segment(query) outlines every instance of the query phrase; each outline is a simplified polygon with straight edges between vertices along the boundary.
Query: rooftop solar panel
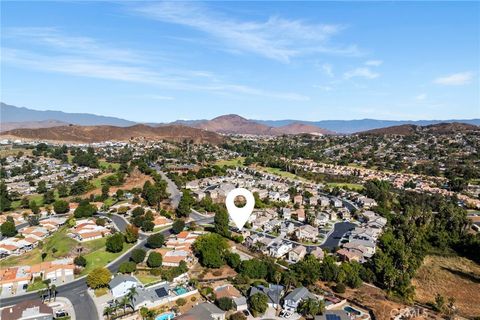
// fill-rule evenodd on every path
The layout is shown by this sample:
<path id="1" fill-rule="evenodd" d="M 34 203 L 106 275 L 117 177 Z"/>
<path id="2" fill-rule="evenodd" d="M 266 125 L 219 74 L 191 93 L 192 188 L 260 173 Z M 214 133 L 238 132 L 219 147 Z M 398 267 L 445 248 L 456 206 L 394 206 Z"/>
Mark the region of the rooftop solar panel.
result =
<path id="1" fill-rule="evenodd" d="M 163 288 L 156 289 L 155 291 L 156 295 L 160 298 L 167 296 L 168 296 L 168 293 L 165 288 L 161 287 Z"/>

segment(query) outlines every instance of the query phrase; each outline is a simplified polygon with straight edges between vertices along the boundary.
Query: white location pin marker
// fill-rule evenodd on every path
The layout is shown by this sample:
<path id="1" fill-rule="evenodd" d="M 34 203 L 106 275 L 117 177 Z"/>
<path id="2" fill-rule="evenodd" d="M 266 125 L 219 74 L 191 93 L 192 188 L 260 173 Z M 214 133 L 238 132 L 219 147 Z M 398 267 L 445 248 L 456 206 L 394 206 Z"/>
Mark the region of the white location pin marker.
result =
<path id="1" fill-rule="evenodd" d="M 245 224 L 252 213 L 255 205 L 255 200 L 253 194 L 248 190 L 244 188 L 236 188 L 228 193 L 226 200 L 226 206 L 231 219 L 235 224 L 237 228 L 241 230 Z M 236 206 L 234 201 L 237 196 L 242 196 L 245 198 L 246 202 L 245 206 L 240 208 Z"/>

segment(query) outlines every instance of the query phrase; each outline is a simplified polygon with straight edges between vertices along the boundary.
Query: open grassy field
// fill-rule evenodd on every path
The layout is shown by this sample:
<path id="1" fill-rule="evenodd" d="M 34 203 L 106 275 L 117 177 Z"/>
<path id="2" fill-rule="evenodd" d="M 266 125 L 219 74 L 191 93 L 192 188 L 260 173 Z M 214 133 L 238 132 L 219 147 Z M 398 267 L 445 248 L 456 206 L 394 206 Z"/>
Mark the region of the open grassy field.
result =
<path id="1" fill-rule="evenodd" d="M 284 171 L 278 168 L 267 167 L 259 166 L 255 166 L 255 169 L 266 172 L 272 174 L 282 177 L 290 179 L 300 180 L 305 181 L 306 179 L 302 177 L 296 175 L 292 173 Z"/>
<path id="2" fill-rule="evenodd" d="M 217 165 L 221 167 L 228 166 L 243 166 L 243 165 L 245 158 L 246 157 L 239 157 L 229 160 L 219 160 L 215 162 L 215 165 Z"/>
<path id="3" fill-rule="evenodd" d="M 99 164 L 102 169 L 108 169 L 110 167 L 115 170 L 118 170 L 119 166 L 120 168 L 120 163 L 111 163 L 104 160 L 99 160 Z"/>
<path id="4" fill-rule="evenodd" d="M 42 262 L 41 257 L 42 252 L 46 252 L 47 255 L 44 261 L 50 261 L 62 258 L 68 256 L 77 245 L 77 241 L 67 236 L 68 229 L 64 226 L 52 235 L 52 236 L 45 239 L 42 248 L 36 248 L 20 256 L 13 256 L 8 258 L 1 262 L 1 267 L 5 267 L 37 264 Z M 55 248 L 56 249 L 55 253 L 51 250 Z"/>
<path id="5" fill-rule="evenodd" d="M 0 149 L 0 157 L 16 156 L 20 151 L 24 153 L 26 155 L 31 155 L 32 153 L 32 149 L 21 148 L 5 149 L 1 148 L 3 149 Z"/>
<path id="6" fill-rule="evenodd" d="M 433 302 L 437 293 L 440 294 L 446 298 L 453 297 L 460 314 L 466 317 L 480 316 L 480 266 L 472 261 L 465 258 L 454 256 L 450 257 L 434 256 L 427 256 L 413 281 L 413 283 L 416 288 L 416 300 L 422 303 Z"/>
<path id="7" fill-rule="evenodd" d="M 355 191 L 359 191 L 363 190 L 364 187 L 360 184 L 350 183 L 327 183 L 325 184 L 329 187 L 333 187 L 346 188 L 351 189 Z"/>
<path id="8" fill-rule="evenodd" d="M 106 238 L 102 238 L 87 242 L 82 244 L 88 253 L 87 252 L 84 256 L 87 261 L 87 265 L 80 275 L 85 275 L 95 268 L 100 267 L 104 267 L 122 254 L 133 246 L 133 244 L 124 244 L 124 247 L 122 251 L 118 253 L 107 252 L 105 248 Z"/>

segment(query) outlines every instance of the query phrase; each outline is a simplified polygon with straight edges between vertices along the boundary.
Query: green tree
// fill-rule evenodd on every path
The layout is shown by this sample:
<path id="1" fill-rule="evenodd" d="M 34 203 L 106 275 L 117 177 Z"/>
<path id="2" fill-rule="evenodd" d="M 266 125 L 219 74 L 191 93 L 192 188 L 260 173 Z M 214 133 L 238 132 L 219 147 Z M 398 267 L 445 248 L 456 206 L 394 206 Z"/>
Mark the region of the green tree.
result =
<path id="1" fill-rule="evenodd" d="M 184 220 L 180 219 L 176 219 L 178 220 L 175 220 L 172 226 L 172 231 L 174 234 L 178 234 L 182 231 L 183 231 L 185 227 L 185 223 Z"/>
<path id="2" fill-rule="evenodd" d="M 143 262 L 146 256 L 146 251 L 142 249 L 134 249 L 131 254 L 130 259 L 137 264 Z"/>
<path id="3" fill-rule="evenodd" d="M 214 268 L 219 268 L 225 264 L 224 257 L 226 253 L 228 248 L 228 244 L 226 239 L 214 233 L 203 235 L 197 238 L 193 245 L 193 249 L 196 255 L 200 256 L 199 257 L 200 264 L 205 267 Z"/>
<path id="4" fill-rule="evenodd" d="M 121 273 L 131 273 L 136 271 L 136 263 L 132 261 L 128 261 L 120 264 L 118 271 Z"/>
<path id="5" fill-rule="evenodd" d="M 149 248 L 153 248 L 153 249 L 162 247 L 164 245 L 165 241 L 164 235 L 160 233 L 155 233 L 157 234 L 150 235 L 147 239 L 147 244 Z"/>
<path id="6" fill-rule="evenodd" d="M 17 231 L 15 225 L 13 221 L 7 219 L 0 227 L 1 234 L 6 237 L 12 237 L 16 235 L 17 233 Z"/>
<path id="7" fill-rule="evenodd" d="M 44 192 L 43 199 L 43 203 L 46 204 L 50 204 L 54 202 L 55 200 L 55 195 L 53 190 L 50 190 L 45 193 Z"/>
<path id="8" fill-rule="evenodd" d="M 155 225 L 152 221 L 148 220 L 144 220 L 142 223 L 141 227 L 142 231 L 147 232 L 153 231 L 155 226 Z"/>
<path id="9" fill-rule="evenodd" d="M 115 233 L 115 234 L 109 237 L 106 242 L 106 251 L 114 253 L 121 252 L 123 249 L 124 242 L 124 238 L 123 234 L 119 233 Z"/>
<path id="10" fill-rule="evenodd" d="M 156 268 L 161 266 L 163 261 L 162 256 L 161 254 L 154 251 L 150 253 L 147 259 L 147 265 L 151 268 Z"/>
<path id="11" fill-rule="evenodd" d="M 268 297 L 264 294 L 259 292 L 254 294 L 249 298 L 249 303 L 250 311 L 251 309 L 253 315 L 256 317 L 260 316 L 264 314 L 268 307 Z"/>
<path id="12" fill-rule="evenodd" d="M 125 231 L 125 241 L 128 243 L 136 243 L 139 237 L 139 233 L 138 228 L 134 226 L 129 224 L 126 228 Z"/>
<path id="13" fill-rule="evenodd" d="M 307 298 L 300 303 L 299 307 L 299 311 L 306 317 L 315 318 L 316 315 L 321 314 L 324 312 L 324 304 L 323 302 L 313 298 Z"/>
<path id="14" fill-rule="evenodd" d="M 215 215 L 214 220 L 214 226 L 215 232 L 225 237 L 230 237 L 229 224 L 229 219 L 227 211 L 222 208 L 222 209 L 217 211 Z"/>
<path id="15" fill-rule="evenodd" d="M 40 209 L 35 200 L 31 200 L 29 204 L 29 207 L 33 214 L 38 214 L 40 211 Z"/>
<path id="16" fill-rule="evenodd" d="M 11 206 L 11 200 L 10 195 L 7 189 L 6 183 L 2 180 L 0 182 L 0 212 L 4 212 L 5 211 L 10 210 Z"/>
<path id="17" fill-rule="evenodd" d="M 46 181 L 44 180 L 42 180 L 38 182 L 37 189 L 37 193 L 42 194 L 47 192 Z"/>
<path id="18" fill-rule="evenodd" d="M 229 317 L 229 320 L 247 320 L 247 317 L 241 312 L 237 312 L 233 314 Z"/>
<path id="19" fill-rule="evenodd" d="M 63 200 L 58 200 L 54 202 L 53 206 L 54 212 L 58 214 L 67 213 L 69 210 L 69 204 L 67 201 Z"/>
<path id="20" fill-rule="evenodd" d="M 85 267 L 87 265 L 87 261 L 83 256 L 79 255 L 74 258 L 74 264 L 77 266 L 81 267 Z"/>
<path id="21" fill-rule="evenodd" d="M 108 286 L 109 283 L 111 279 L 111 274 L 109 270 L 105 268 L 101 267 L 92 270 L 87 276 L 86 280 L 87 284 L 90 288 L 95 289 Z"/>
<path id="22" fill-rule="evenodd" d="M 235 307 L 233 300 L 229 297 L 223 297 L 221 298 L 216 300 L 216 304 L 221 310 L 226 311 L 233 310 Z"/>
<path id="23" fill-rule="evenodd" d="M 57 185 L 57 189 L 59 197 L 62 198 L 67 197 L 69 195 L 69 191 L 68 186 L 64 183 L 59 183 L 61 184 Z"/>
<path id="24" fill-rule="evenodd" d="M 87 201 L 83 201 L 81 202 L 80 202 L 78 207 L 75 209 L 74 213 L 74 217 L 77 218 L 83 218 L 92 217 L 97 211 L 97 207 L 91 204 Z"/>

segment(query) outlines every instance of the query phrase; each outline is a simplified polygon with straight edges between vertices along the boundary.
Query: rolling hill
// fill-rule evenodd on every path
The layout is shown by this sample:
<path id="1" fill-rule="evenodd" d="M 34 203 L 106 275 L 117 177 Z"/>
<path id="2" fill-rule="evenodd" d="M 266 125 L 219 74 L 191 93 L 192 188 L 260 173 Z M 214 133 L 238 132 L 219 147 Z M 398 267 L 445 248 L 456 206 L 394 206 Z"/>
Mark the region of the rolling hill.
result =
<path id="1" fill-rule="evenodd" d="M 164 140 L 180 142 L 186 140 L 192 140 L 196 143 L 205 143 L 218 144 L 224 141 L 225 138 L 216 133 L 194 128 L 183 126 L 167 126 L 155 127 L 139 124 L 129 127 L 107 126 L 80 126 L 74 125 L 34 129 L 16 129 L 0 133 L 0 136 L 4 138 L 19 138 L 33 140 L 45 140 L 52 141 L 73 142 L 90 143 L 108 141 L 125 141 L 145 138 L 151 140 Z"/>
<path id="2" fill-rule="evenodd" d="M 480 127 L 475 125 L 464 123 L 454 122 L 452 123 L 442 123 L 422 126 L 407 124 L 402 125 L 376 129 L 365 131 L 358 134 L 363 135 L 412 135 L 418 133 L 445 134 L 448 134 L 460 132 L 476 132 L 480 133 Z"/>

